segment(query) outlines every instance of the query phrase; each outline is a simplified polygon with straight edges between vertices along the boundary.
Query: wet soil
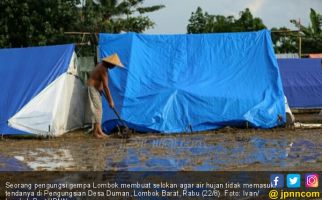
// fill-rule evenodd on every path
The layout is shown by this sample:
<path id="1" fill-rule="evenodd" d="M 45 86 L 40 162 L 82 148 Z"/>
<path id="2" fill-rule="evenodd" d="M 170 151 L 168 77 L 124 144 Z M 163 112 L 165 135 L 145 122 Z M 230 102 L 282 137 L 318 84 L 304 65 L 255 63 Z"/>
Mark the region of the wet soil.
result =
<path id="1" fill-rule="evenodd" d="M 119 139 L 111 136 L 103 140 L 94 138 L 91 134 L 87 134 L 82 131 L 78 131 L 66 134 L 62 137 L 49 139 L 19 139 L 5 138 L 0 141 L 0 171 L 31 171 L 35 170 L 84 171 L 116 170 L 137 171 L 152 171 L 156 170 L 181 171 L 211 171 L 215 170 L 242 171 L 252 170 L 261 171 L 278 171 L 282 170 L 289 171 L 293 170 L 300 171 L 322 171 L 322 129 L 303 129 L 281 128 L 266 130 L 225 128 L 220 130 L 202 133 L 165 135 L 157 134 L 136 134 L 128 139 Z"/>

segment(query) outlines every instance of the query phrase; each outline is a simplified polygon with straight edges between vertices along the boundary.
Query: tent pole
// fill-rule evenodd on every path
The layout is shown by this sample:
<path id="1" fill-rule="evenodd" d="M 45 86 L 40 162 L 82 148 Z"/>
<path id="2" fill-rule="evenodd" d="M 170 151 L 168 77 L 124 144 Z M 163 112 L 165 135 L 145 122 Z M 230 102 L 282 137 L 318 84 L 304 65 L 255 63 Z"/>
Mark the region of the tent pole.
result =
<path id="1" fill-rule="evenodd" d="M 189 124 L 189 128 L 191 132 L 192 134 L 193 132 L 191 124 Z"/>
<path id="2" fill-rule="evenodd" d="M 49 133 L 47 137 L 50 138 L 51 138 L 50 134 L 51 128 L 49 124 L 48 127 L 48 133 Z"/>

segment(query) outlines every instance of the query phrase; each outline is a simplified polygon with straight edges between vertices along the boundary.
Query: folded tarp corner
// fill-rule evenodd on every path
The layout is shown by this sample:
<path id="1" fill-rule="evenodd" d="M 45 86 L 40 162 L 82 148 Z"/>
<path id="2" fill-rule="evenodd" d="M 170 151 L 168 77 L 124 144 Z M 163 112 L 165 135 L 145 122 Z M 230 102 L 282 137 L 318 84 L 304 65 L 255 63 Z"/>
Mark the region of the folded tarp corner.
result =
<path id="1" fill-rule="evenodd" d="M 149 35 L 132 33 L 122 34 L 99 34 L 99 41 L 100 59 L 113 53 L 118 53 L 126 68 L 122 69 L 116 68 L 109 72 L 109 83 L 117 108 L 130 127 L 140 131 L 154 131 L 167 133 L 210 130 L 229 125 L 242 125 L 248 122 L 254 127 L 267 128 L 275 127 L 285 122 L 285 112 L 284 95 L 276 58 L 274 53 L 269 30 L 255 32 L 218 34 L 157 35 Z M 104 99 L 103 129 L 109 131 L 116 126 L 116 116 L 111 112 Z"/>
<path id="2" fill-rule="evenodd" d="M 69 131 L 83 126 L 84 113 L 83 109 L 84 101 L 84 87 L 81 81 L 77 77 L 77 73 L 76 56 L 74 52 L 74 45 L 57 45 L 52 46 L 6 49 L 0 49 L 0 69 L 1 75 L 0 94 L 0 133 L 5 135 L 18 134 L 35 134 L 57 136 Z"/>

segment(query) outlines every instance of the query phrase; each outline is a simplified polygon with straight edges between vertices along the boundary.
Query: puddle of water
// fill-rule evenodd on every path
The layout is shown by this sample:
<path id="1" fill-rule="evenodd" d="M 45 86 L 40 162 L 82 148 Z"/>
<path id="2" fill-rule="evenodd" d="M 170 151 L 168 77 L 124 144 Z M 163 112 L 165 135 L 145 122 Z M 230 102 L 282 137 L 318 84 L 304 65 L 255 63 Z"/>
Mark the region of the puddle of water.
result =
<path id="1" fill-rule="evenodd" d="M 15 158 L 9 157 L 4 156 L 0 155 L 0 171 L 31 171 L 31 167 L 30 169 L 27 165 Z"/>
<path id="2" fill-rule="evenodd" d="M 140 150 L 136 149 L 128 149 L 126 156 L 121 162 L 113 163 L 114 168 L 122 170 L 136 170 L 140 171 L 151 170 L 174 171 L 187 169 L 199 171 L 224 170 L 228 168 L 256 164 L 256 163 L 273 166 L 287 166 L 292 164 L 292 159 L 296 159 L 293 154 L 299 153 L 303 151 L 303 147 L 312 146 L 312 143 L 300 140 L 296 142 L 288 141 L 284 139 L 267 139 L 255 136 L 245 142 L 241 141 L 235 141 L 227 140 L 213 144 L 204 142 L 194 143 L 178 137 L 171 140 L 171 138 L 163 139 L 148 140 L 147 144 L 154 150 L 148 151 L 144 148 Z M 302 159 L 305 162 L 314 162 L 320 154 L 316 152 L 311 155 L 303 156 Z M 148 159 L 142 161 L 139 154 L 143 152 Z M 193 138 L 196 139 L 201 141 L 201 138 Z M 155 152 L 159 152 L 156 156 Z"/>
<path id="3" fill-rule="evenodd" d="M 291 148 L 290 149 L 289 155 L 288 157 L 293 160 L 298 160 L 298 162 L 318 162 L 321 156 L 322 156 L 321 145 L 322 144 L 316 144 L 310 141 L 300 139 L 302 140 L 297 140 L 293 143 Z"/>
<path id="4" fill-rule="evenodd" d="M 15 156 L 16 159 L 21 161 L 22 162 L 26 163 L 27 166 L 34 170 L 47 170 L 51 171 L 52 170 L 63 169 L 65 170 L 72 169 L 75 164 L 73 159 L 68 149 L 62 149 L 42 148 L 38 148 L 33 151 L 24 153 L 19 156 Z"/>
<path id="5" fill-rule="evenodd" d="M 305 137 L 293 135 L 283 136 L 270 136 L 266 134 L 240 135 L 221 133 L 223 134 L 206 134 L 186 135 L 164 136 L 134 136 L 125 143 L 115 139 L 111 139 L 104 142 L 86 137 L 80 138 L 72 143 L 67 139 L 58 144 L 56 140 L 40 141 L 23 141 L 18 143 L 12 142 L 10 147 L 0 154 L 0 171 L 39 170 L 94 170 L 151 171 L 156 170 L 167 171 L 201 171 L 228 170 L 240 168 L 255 169 L 257 165 L 263 167 L 260 169 L 286 169 L 290 167 L 304 166 L 307 162 L 313 166 L 318 166 L 322 161 L 321 140 L 310 137 Z"/>

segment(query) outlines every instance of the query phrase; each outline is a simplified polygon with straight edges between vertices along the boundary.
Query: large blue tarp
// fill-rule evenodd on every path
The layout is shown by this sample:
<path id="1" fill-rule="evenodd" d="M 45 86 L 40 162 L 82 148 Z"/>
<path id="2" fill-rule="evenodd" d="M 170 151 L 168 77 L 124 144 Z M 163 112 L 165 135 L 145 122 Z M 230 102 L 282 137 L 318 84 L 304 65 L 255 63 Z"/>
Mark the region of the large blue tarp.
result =
<path id="1" fill-rule="evenodd" d="M 284 95 L 276 58 L 274 53 L 269 30 L 265 30 L 257 32 L 216 34 L 159 35 L 149 35 L 132 33 L 122 34 L 99 34 L 99 41 L 100 59 L 115 52 L 119 55 L 126 67 L 125 69 L 115 68 L 109 72 L 109 86 L 115 101 L 116 107 L 130 127 L 140 131 L 154 131 L 167 133 L 180 132 L 200 131 L 218 128 L 227 125 L 243 125 L 247 122 L 254 127 L 267 128 L 274 127 L 285 122 L 285 114 Z M 115 126 L 116 117 L 108 107 L 104 99 L 103 129 L 108 132 Z"/>
<path id="2" fill-rule="evenodd" d="M 321 59 L 278 59 L 278 62 L 282 78 L 283 86 L 285 94 L 288 100 L 288 103 L 291 108 L 322 108 L 322 70 Z"/>
<path id="3" fill-rule="evenodd" d="M 34 47 L 26 48 L 0 49 L 0 73 L 1 77 L 0 90 L 0 134 L 24 134 L 24 132 L 8 127 L 7 121 L 15 114 L 34 97 L 48 85 L 55 80 L 58 76 L 67 71 L 72 54 L 74 50 L 74 45 L 59 45 L 55 46 Z"/>

